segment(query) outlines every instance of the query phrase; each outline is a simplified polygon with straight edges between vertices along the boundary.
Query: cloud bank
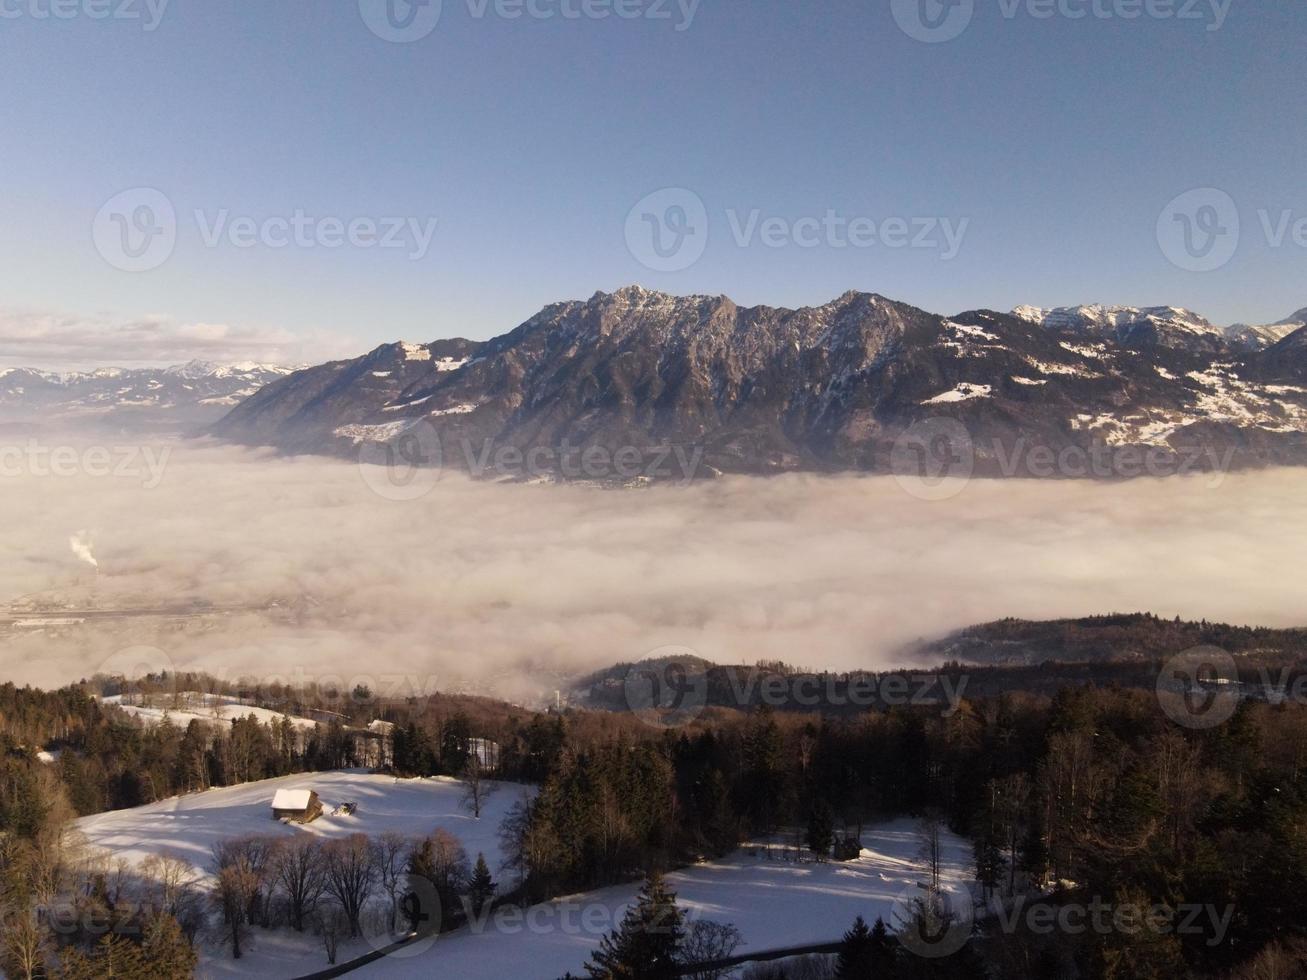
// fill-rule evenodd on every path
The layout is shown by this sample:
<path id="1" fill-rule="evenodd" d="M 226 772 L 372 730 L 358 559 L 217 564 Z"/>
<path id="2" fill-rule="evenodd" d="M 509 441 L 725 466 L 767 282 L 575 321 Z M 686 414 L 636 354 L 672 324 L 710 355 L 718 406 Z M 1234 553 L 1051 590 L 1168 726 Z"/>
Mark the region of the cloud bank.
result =
<path id="1" fill-rule="evenodd" d="M 136 609 L 197 600 L 228 610 L 181 629 L 142 619 L 115 620 L 93 628 L 0 631 L 0 677 L 52 686 L 89 674 L 127 645 L 160 646 L 176 665 L 224 674 L 418 678 L 425 687 L 475 689 L 525 701 L 551 697 L 567 676 L 676 644 L 723 663 L 771 659 L 829 668 L 892 666 L 904 643 L 1000 616 L 1050 617 L 1133 610 L 1274 626 L 1304 625 L 1299 564 L 1307 547 L 1306 470 L 1233 475 L 1216 488 L 1206 478 L 1125 483 L 974 481 L 952 501 L 928 502 L 907 494 L 890 478 L 826 477 L 733 478 L 694 486 L 618 492 L 581 486 L 495 485 L 448 473 L 418 500 L 389 500 L 370 489 L 372 472 L 339 460 L 279 459 L 228 448 L 178 447 L 153 490 L 132 477 L 8 477 L 0 487 L 8 520 L 0 551 L 0 605 L 35 594 L 35 601 Z M 69 537 L 84 532 L 94 537 L 98 572 L 69 552 Z"/>
<path id="2" fill-rule="evenodd" d="M 30 367 L 59 370 L 80 370 L 103 366 L 166 366 L 196 359 L 225 363 L 248 361 L 281 364 L 316 363 L 326 359 L 357 355 L 356 346 L 341 338 L 324 334 L 300 335 L 280 328 L 244 327 L 221 324 L 179 321 L 161 314 L 127 319 L 104 314 L 90 316 L 64 313 L 0 310 L 0 367 Z"/>

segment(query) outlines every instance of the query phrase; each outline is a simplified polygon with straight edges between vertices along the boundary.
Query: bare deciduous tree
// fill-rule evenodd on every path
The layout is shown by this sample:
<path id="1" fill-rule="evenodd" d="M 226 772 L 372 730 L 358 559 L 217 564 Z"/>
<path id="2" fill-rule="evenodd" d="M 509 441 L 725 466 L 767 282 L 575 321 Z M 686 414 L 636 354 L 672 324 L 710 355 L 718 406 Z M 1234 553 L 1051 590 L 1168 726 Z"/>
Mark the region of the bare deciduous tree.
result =
<path id="1" fill-rule="evenodd" d="M 314 917 L 330 965 L 336 965 L 339 945 L 350 927 L 348 917 L 340 905 L 333 900 L 328 900 L 320 904 Z"/>
<path id="2" fill-rule="evenodd" d="M 376 849 L 366 836 L 360 833 L 343 839 L 332 841 L 324 847 L 326 888 L 339 904 L 347 919 L 351 937 L 361 934 L 361 915 L 377 879 L 377 864 Z"/>
<path id="3" fill-rule="evenodd" d="M 245 918 L 250 924 L 266 923 L 264 913 L 264 894 L 268 873 L 268 861 L 276 839 L 256 836 L 247 836 L 220 841 L 213 846 L 214 864 L 217 869 L 234 865 L 241 866 L 247 886 Z"/>
<path id="4" fill-rule="evenodd" d="M 475 818 L 479 819 L 487 799 L 496 789 L 496 785 L 485 777 L 485 770 L 475 753 L 470 756 L 462 776 L 464 783 L 464 793 L 461 801 L 463 808 L 472 813 Z"/>
<path id="5" fill-rule="evenodd" d="M 271 878 L 287 899 L 294 930 L 303 931 L 306 918 L 312 915 L 326 885 L 322 846 L 318 839 L 305 834 L 278 840 L 270 851 L 268 863 Z"/>
<path id="6" fill-rule="evenodd" d="M 396 931 L 400 899 L 404 888 L 409 865 L 409 856 L 413 848 L 413 842 L 398 833 L 389 832 L 381 835 L 376 844 L 377 865 L 380 882 L 389 899 L 389 930 L 392 934 Z"/>
<path id="7" fill-rule="evenodd" d="M 686 965 L 711 963 L 730 957 L 742 941 L 742 934 L 732 925 L 706 920 L 699 920 L 688 926 L 680 951 L 680 960 Z M 731 970 L 708 968 L 685 974 L 693 980 L 718 980 Z"/>
<path id="8" fill-rule="evenodd" d="M 247 867 L 240 863 L 234 863 L 219 868 L 214 891 L 214 899 L 223 916 L 232 946 L 233 958 L 238 959 L 242 956 L 242 941 L 246 933 L 249 897 L 258 887 L 257 879 Z"/>
<path id="9" fill-rule="evenodd" d="M 45 976 L 46 960 L 52 948 L 51 938 L 47 930 L 39 920 L 34 909 L 18 905 L 7 905 L 0 908 L 0 963 L 7 975 L 18 980 L 34 980 Z"/>

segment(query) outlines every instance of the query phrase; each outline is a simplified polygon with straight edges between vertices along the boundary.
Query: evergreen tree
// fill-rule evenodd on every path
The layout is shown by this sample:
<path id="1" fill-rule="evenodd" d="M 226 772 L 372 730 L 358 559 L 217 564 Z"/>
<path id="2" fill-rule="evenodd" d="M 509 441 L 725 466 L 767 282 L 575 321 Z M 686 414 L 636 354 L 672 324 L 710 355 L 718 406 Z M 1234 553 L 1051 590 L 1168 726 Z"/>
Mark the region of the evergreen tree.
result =
<path id="1" fill-rule="evenodd" d="M 896 939 L 889 931 L 883 919 L 878 917 L 871 931 L 869 960 L 872 970 L 872 976 L 878 980 L 893 980 L 899 950 Z"/>
<path id="2" fill-rule="evenodd" d="M 469 742 L 472 735 L 471 724 L 466 714 L 460 711 L 451 716 L 442 729 L 440 747 L 440 765 L 443 772 L 452 775 L 460 775 L 466 769 L 469 756 Z"/>
<path id="3" fill-rule="evenodd" d="M 821 860 L 825 860 L 829 855 L 834 839 L 834 819 L 830 805 L 822 798 L 814 804 L 810 812 L 805 840 L 809 850 Z"/>
<path id="4" fill-rule="evenodd" d="M 495 885 L 491 878 L 491 874 L 483 853 L 478 853 L 477 858 L 469 885 L 469 896 L 474 914 L 479 915 L 486 902 L 494 895 Z"/>
<path id="5" fill-rule="evenodd" d="M 839 980 L 873 980 L 873 960 L 875 945 L 871 931 L 860 914 L 849 930 L 844 934 L 836 962 L 835 977 Z M 878 919 L 878 924 L 882 929 L 885 924 Z"/>
<path id="6" fill-rule="evenodd" d="M 647 879 L 634 906 L 628 910 L 619 928 L 601 941 L 600 948 L 592 956 L 585 969 L 592 980 L 668 980 L 675 975 L 678 964 L 678 953 L 684 938 L 683 915 L 675 901 L 675 894 L 667 891 L 661 875 L 653 872 Z"/>

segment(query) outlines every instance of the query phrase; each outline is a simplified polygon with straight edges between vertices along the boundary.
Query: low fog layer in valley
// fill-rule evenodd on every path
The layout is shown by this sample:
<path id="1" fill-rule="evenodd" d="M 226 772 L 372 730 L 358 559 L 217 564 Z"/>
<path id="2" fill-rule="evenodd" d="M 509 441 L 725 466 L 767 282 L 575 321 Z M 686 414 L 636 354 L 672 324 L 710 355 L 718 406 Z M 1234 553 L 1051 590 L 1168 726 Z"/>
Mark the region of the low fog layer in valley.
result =
<path id="1" fill-rule="evenodd" d="M 66 683 L 108 667 L 123 670 L 158 661 L 228 677 L 365 679 L 380 693 L 425 693 L 438 685 L 538 702 L 575 674 L 676 644 L 720 663 L 776 659 L 816 667 L 890 666 L 908 641 L 1006 615 L 1036 618 L 1148 609 L 1162 615 L 1278 626 L 1303 625 L 1302 588 L 1296 568 L 1307 545 L 1307 520 L 1300 516 L 1307 472 L 1296 470 L 1123 483 L 975 480 L 950 501 L 918 500 L 891 478 L 785 476 L 620 491 L 577 485 L 491 484 L 448 473 L 417 500 L 394 500 L 373 491 L 359 466 L 323 459 L 291 460 L 228 448 L 175 446 L 158 473 L 142 462 L 128 475 L 6 475 L 1 486 L 7 518 L 0 565 L 0 650 L 9 680 L 45 685 Z M 123 649 L 138 645 L 158 647 L 162 655 Z"/>

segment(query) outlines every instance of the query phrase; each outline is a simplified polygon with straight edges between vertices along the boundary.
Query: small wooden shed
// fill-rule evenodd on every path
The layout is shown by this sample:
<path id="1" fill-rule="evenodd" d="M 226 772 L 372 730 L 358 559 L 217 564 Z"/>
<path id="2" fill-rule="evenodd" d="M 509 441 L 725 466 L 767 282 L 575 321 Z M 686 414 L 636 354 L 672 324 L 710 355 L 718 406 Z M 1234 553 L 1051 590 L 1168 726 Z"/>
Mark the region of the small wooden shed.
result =
<path id="1" fill-rule="evenodd" d="M 322 814 L 323 808 L 317 793 L 310 789 L 278 789 L 272 802 L 273 817 L 278 820 L 299 823 L 310 823 Z"/>

